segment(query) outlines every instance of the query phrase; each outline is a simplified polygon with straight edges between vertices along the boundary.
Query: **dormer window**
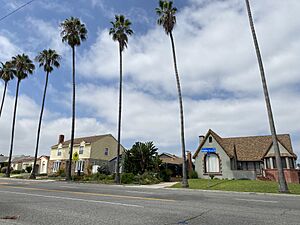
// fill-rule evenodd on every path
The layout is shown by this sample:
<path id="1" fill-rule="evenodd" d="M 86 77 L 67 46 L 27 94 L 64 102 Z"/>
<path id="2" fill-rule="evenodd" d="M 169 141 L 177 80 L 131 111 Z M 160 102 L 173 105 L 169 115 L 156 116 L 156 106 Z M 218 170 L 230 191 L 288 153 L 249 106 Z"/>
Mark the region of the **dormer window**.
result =
<path id="1" fill-rule="evenodd" d="M 213 140 L 211 136 L 209 138 L 209 143 L 212 143 Z"/>
<path id="2" fill-rule="evenodd" d="M 83 154 L 84 148 L 84 146 L 80 146 L 79 149 L 79 154 Z"/>

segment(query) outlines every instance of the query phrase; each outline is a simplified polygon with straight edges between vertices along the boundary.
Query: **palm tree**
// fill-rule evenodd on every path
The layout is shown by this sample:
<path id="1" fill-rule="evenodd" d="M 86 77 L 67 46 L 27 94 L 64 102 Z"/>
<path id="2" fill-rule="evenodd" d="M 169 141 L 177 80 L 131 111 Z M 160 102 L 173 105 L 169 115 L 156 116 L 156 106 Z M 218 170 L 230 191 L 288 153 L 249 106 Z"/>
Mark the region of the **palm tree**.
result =
<path id="1" fill-rule="evenodd" d="M 187 169 L 185 145 L 184 124 L 184 114 L 182 96 L 181 91 L 180 78 L 178 72 L 176 56 L 175 45 L 173 35 L 173 30 L 176 23 L 176 16 L 177 8 L 173 7 L 173 1 L 161 0 L 159 2 L 159 6 L 160 7 L 156 8 L 156 12 L 159 17 L 157 21 L 158 25 L 164 26 L 163 27 L 163 28 L 166 34 L 169 35 L 171 41 L 173 58 L 174 64 L 175 74 L 177 85 L 178 94 L 179 102 L 180 113 L 181 135 L 182 156 L 183 160 L 183 172 L 182 187 L 186 188 L 190 185 L 188 185 L 187 174 Z"/>
<path id="2" fill-rule="evenodd" d="M 69 161 L 69 165 L 67 175 L 67 180 L 71 180 L 72 155 L 73 153 L 74 136 L 75 128 L 75 47 L 81 45 L 82 41 L 85 41 L 87 38 L 87 30 L 85 24 L 81 23 L 80 19 L 78 18 L 71 17 L 60 24 L 61 30 L 61 32 L 62 42 L 66 42 L 72 49 L 72 61 L 73 59 L 72 68 L 73 89 L 72 104 L 72 118 L 71 137 L 70 150 Z"/>
<path id="3" fill-rule="evenodd" d="M 30 178 L 35 180 L 36 176 L 36 166 L 38 151 L 39 141 L 40 137 L 40 133 L 43 115 L 45 100 L 47 90 L 49 74 L 53 71 L 54 67 L 58 68 L 60 65 L 60 61 L 61 57 L 56 51 L 51 49 L 47 50 L 46 49 L 41 52 L 38 55 L 35 59 L 35 61 L 39 63 L 39 67 L 43 67 L 46 74 L 45 84 L 42 102 L 42 105 L 40 113 L 38 128 L 37 133 L 36 147 L 35 152 L 35 156 L 34 163 L 32 171 Z"/>
<path id="4" fill-rule="evenodd" d="M 29 55 L 21 54 L 23 55 L 18 55 L 14 57 L 13 57 L 11 62 L 14 75 L 17 79 L 17 83 L 15 99 L 14 112 L 13 117 L 12 128 L 11 143 L 9 157 L 8 163 L 8 167 L 6 173 L 6 177 L 10 177 L 11 160 L 12 156 L 14 139 L 15 124 L 17 107 L 19 91 L 20 82 L 28 77 L 29 74 L 33 74 L 35 67 L 35 66 L 32 61 L 28 56 Z"/>
<path id="5" fill-rule="evenodd" d="M 13 76 L 12 65 L 9 61 L 4 64 L 1 61 L 0 73 L 0 77 L 4 82 L 4 87 L 2 99 L 0 111 L 0 118 L 1 116 L 5 99 L 6 93 L 8 82 L 14 78 Z"/>
<path id="6" fill-rule="evenodd" d="M 118 140 L 116 164 L 116 175 L 115 180 L 116 184 L 120 184 L 120 180 L 119 167 L 120 161 L 119 157 L 120 153 L 121 137 L 121 124 L 122 102 L 122 53 L 127 47 L 128 40 L 128 36 L 132 36 L 133 32 L 131 28 L 131 24 L 130 20 L 126 19 L 124 15 L 115 15 L 115 22 L 111 22 L 112 26 L 110 29 L 109 33 L 112 37 L 113 41 L 117 41 L 119 44 L 119 49 L 120 69 L 119 90 L 119 104 L 118 125 Z"/>
<path id="7" fill-rule="evenodd" d="M 285 179 L 281 160 L 280 155 L 279 147 L 276 132 L 275 125 L 274 121 L 273 116 L 270 99 L 266 80 L 265 75 L 263 63 L 256 34 L 253 20 L 250 5 L 249 0 L 246 0 L 246 5 L 252 34 L 256 52 L 260 71 L 265 99 L 266 105 L 269 121 L 270 128 L 272 136 L 272 140 L 274 148 L 277 167 L 278 169 L 279 192 L 285 192 L 283 193 L 289 192 L 287 184 Z"/>

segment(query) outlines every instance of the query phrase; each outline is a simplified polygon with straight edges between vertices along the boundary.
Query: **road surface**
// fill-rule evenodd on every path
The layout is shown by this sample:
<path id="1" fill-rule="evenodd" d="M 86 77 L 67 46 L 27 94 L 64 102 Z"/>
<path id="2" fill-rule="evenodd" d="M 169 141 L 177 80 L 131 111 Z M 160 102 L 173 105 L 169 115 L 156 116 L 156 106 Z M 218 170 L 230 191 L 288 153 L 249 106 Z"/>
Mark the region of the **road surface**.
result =
<path id="1" fill-rule="evenodd" d="M 179 224 L 198 225 L 214 225 L 218 224 L 227 225 L 265 225 L 300 225 L 300 196 L 264 195 L 241 193 L 211 192 L 195 190 L 161 189 L 157 189 L 111 185 L 85 184 L 62 182 L 36 181 L 0 179 L 0 224 L 37 225 L 49 225 L 53 224 L 74 225 L 94 224 L 109 225 L 175 225 Z"/>

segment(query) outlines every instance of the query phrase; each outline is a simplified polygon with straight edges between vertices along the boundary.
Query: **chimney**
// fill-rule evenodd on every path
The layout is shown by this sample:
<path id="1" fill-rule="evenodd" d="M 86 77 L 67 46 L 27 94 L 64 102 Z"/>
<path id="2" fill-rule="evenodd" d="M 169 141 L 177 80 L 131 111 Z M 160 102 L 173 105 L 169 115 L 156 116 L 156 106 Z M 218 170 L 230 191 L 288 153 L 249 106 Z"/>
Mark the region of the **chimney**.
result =
<path id="1" fill-rule="evenodd" d="M 190 151 L 187 151 L 187 165 L 188 171 L 193 171 L 192 156 L 192 155 Z"/>
<path id="2" fill-rule="evenodd" d="M 205 136 L 204 135 L 200 135 L 199 138 L 199 144 L 201 144 L 201 143 L 204 139 Z"/>
<path id="3" fill-rule="evenodd" d="M 59 135 L 58 144 L 60 144 L 64 142 L 64 135 L 60 134 L 62 135 Z"/>

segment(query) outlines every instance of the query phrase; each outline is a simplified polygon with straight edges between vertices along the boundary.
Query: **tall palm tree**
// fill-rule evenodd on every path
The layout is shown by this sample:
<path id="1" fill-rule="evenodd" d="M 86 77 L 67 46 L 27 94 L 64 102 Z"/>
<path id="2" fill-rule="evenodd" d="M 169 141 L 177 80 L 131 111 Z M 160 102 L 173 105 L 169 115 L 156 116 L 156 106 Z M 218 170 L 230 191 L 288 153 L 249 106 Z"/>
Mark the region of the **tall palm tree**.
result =
<path id="1" fill-rule="evenodd" d="M 5 99 L 6 93 L 8 82 L 14 78 L 13 75 L 12 66 L 11 62 L 7 61 L 9 62 L 5 62 L 4 65 L 1 61 L 0 72 L 0 77 L 4 82 L 4 87 L 2 99 L 0 111 L 0 118 L 1 116 Z"/>
<path id="2" fill-rule="evenodd" d="M 39 67 L 43 67 L 46 74 L 45 84 L 42 102 L 42 105 L 40 113 L 38 128 L 37 133 L 36 147 L 35 152 L 35 156 L 34 163 L 32 171 L 30 178 L 35 180 L 37 171 L 36 170 L 36 164 L 37 160 L 39 143 L 41 127 L 43 115 L 45 100 L 47 90 L 49 74 L 53 71 L 54 67 L 58 68 L 60 65 L 60 61 L 61 57 L 55 50 L 49 49 L 47 50 L 45 49 L 36 56 L 35 61 L 39 63 Z"/>
<path id="3" fill-rule="evenodd" d="M 118 144 L 117 148 L 116 169 L 116 173 L 115 182 L 120 185 L 120 180 L 119 167 L 120 161 L 119 157 L 120 153 L 121 137 L 121 124 L 122 102 L 122 53 L 127 47 L 128 40 L 128 36 L 132 36 L 133 32 L 131 28 L 131 24 L 130 20 L 126 19 L 124 15 L 115 15 L 115 21 L 111 22 L 112 26 L 110 29 L 109 33 L 112 37 L 113 41 L 117 41 L 119 44 L 119 49 L 120 69 L 119 90 L 119 105 L 118 126 Z"/>
<path id="4" fill-rule="evenodd" d="M 69 163 L 67 175 L 67 180 L 71 180 L 72 179 L 71 174 L 72 162 L 73 146 L 74 142 L 75 124 L 75 83 L 75 50 L 76 46 L 80 46 L 82 42 L 86 40 L 87 38 L 87 30 L 85 24 L 81 23 L 80 19 L 78 18 L 71 17 L 60 24 L 62 41 L 66 43 L 71 47 L 72 51 L 72 74 L 73 86 L 72 107 L 72 117 L 71 138 L 70 148 Z"/>
<path id="5" fill-rule="evenodd" d="M 159 6 L 160 7 L 156 8 L 156 12 L 159 18 L 158 17 L 157 23 L 162 26 L 165 32 L 170 38 L 171 42 L 172 50 L 174 65 L 175 74 L 177 85 L 179 103 L 180 113 L 181 135 L 182 156 L 183 160 L 183 168 L 182 170 L 183 172 L 182 187 L 186 188 L 190 185 L 188 185 L 187 174 L 187 169 L 185 144 L 184 125 L 184 114 L 182 96 L 181 91 L 180 78 L 178 72 L 176 56 L 175 45 L 173 35 L 173 30 L 176 23 L 176 16 L 177 8 L 173 6 L 173 1 L 161 0 L 159 2 Z"/>
<path id="6" fill-rule="evenodd" d="M 279 147 L 276 132 L 275 125 L 273 117 L 272 109 L 266 80 L 263 63 L 256 34 L 252 15 L 249 0 L 246 0 L 246 5 L 252 34 L 256 52 L 257 57 L 261 76 L 263 89 L 264 93 L 266 106 L 269 120 L 269 124 L 272 136 L 272 140 L 275 153 L 276 162 L 278 170 L 278 172 L 279 192 L 289 192 L 287 184 L 285 178 L 281 160 L 280 155 Z"/>
<path id="7" fill-rule="evenodd" d="M 13 117 L 12 128 L 11 143 L 9 155 L 8 166 L 6 173 L 6 177 L 10 177 L 11 160 L 12 156 L 14 139 L 15 125 L 16 116 L 18 99 L 20 82 L 28 77 L 29 74 L 33 74 L 35 67 L 35 66 L 32 61 L 28 56 L 29 55 L 21 54 L 23 55 L 18 55 L 12 58 L 12 66 L 14 75 L 17 79 L 17 85 L 16 90 L 15 101 Z"/>

